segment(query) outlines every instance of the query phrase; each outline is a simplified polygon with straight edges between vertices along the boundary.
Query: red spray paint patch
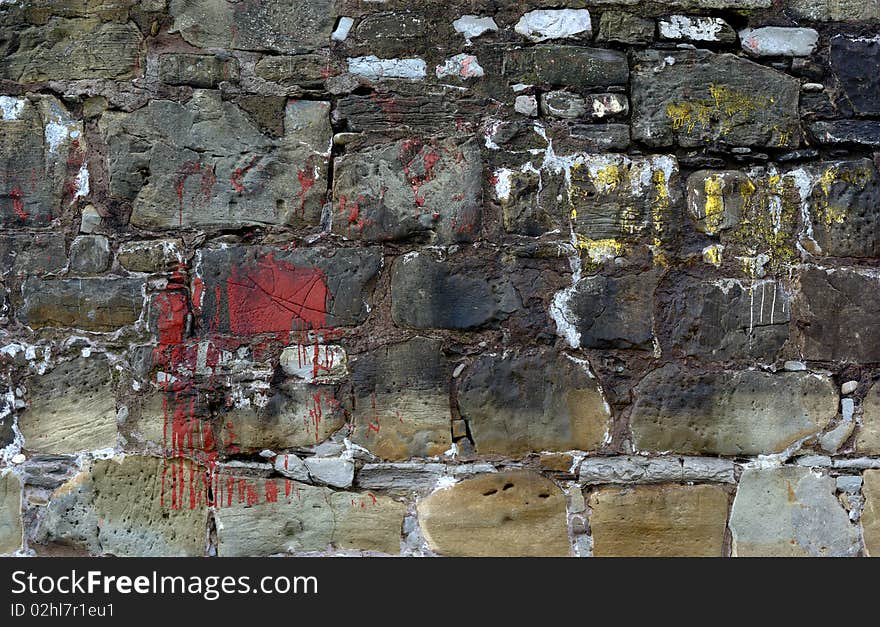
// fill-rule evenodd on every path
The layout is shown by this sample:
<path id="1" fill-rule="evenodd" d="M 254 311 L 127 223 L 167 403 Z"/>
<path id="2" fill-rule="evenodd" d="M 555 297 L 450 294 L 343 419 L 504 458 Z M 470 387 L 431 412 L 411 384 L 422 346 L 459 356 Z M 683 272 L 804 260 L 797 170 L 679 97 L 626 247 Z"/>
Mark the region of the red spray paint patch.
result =
<path id="1" fill-rule="evenodd" d="M 315 267 L 299 267 L 269 256 L 249 266 L 233 268 L 227 283 L 228 310 L 230 330 L 236 335 L 251 335 L 265 333 L 289 332 L 298 329 L 323 329 L 326 325 L 328 291 L 323 272 Z"/>

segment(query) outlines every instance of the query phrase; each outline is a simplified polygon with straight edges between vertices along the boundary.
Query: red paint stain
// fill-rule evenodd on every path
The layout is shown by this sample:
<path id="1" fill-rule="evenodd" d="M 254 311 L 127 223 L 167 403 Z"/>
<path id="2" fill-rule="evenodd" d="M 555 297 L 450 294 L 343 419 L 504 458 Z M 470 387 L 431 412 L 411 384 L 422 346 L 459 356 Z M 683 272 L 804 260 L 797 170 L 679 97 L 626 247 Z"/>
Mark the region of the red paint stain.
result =
<path id="1" fill-rule="evenodd" d="M 320 269 L 312 267 L 299 267 L 270 255 L 251 265 L 233 268 L 226 284 L 230 330 L 237 335 L 253 335 L 263 333 L 292 332 L 298 328 L 309 329 L 322 329 L 326 324 L 328 290 L 323 273 Z"/>
<path id="2" fill-rule="evenodd" d="M 259 158 L 258 156 L 254 156 L 248 164 L 242 168 L 236 168 L 230 176 L 230 182 L 234 189 L 238 194 L 242 194 L 245 190 L 242 180 L 243 178 L 248 172 L 255 165 Z"/>
<path id="3" fill-rule="evenodd" d="M 176 193 L 178 198 L 179 212 L 179 226 L 182 226 L 183 220 L 184 198 L 187 180 L 192 176 L 200 174 L 200 189 L 201 193 L 204 197 L 204 202 L 209 202 L 212 195 L 212 190 L 216 182 L 216 178 L 213 166 L 203 168 L 202 164 L 198 161 L 189 161 L 184 163 L 179 171 L 176 186 Z M 197 202 L 199 198 L 195 197 L 193 202 Z"/>
<path id="4" fill-rule="evenodd" d="M 275 480 L 267 480 L 265 484 L 265 494 L 266 502 L 272 503 L 277 502 L 278 498 L 278 488 Z"/>
<path id="5" fill-rule="evenodd" d="M 299 171 L 297 177 L 301 188 L 299 193 L 300 199 L 300 211 L 303 216 L 305 213 L 305 202 L 307 193 L 314 187 L 316 181 L 316 177 L 314 174 L 310 176 L 308 173 L 308 165 L 307 168 Z"/>
<path id="6" fill-rule="evenodd" d="M 26 220 L 30 217 L 28 212 L 24 211 L 23 195 L 21 189 L 17 186 L 11 190 L 10 195 L 12 199 L 12 205 L 14 213 L 19 219 Z"/>

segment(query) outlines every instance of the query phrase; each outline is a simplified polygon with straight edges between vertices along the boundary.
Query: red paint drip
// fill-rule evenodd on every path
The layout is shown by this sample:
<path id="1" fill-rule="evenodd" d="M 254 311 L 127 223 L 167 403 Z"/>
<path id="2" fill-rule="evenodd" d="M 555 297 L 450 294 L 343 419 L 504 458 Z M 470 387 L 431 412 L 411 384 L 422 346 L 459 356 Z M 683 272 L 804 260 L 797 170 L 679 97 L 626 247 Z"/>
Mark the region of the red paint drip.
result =
<path id="1" fill-rule="evenodd" d="M 26 220 L 30 217 L 28 212 L 24 211 L 23 195 L 21 189 L 17 186 L 11 190 L 10 195 L 12 199 L 12 204 L 13 210 L 17 217 L 22 220 Z"/>

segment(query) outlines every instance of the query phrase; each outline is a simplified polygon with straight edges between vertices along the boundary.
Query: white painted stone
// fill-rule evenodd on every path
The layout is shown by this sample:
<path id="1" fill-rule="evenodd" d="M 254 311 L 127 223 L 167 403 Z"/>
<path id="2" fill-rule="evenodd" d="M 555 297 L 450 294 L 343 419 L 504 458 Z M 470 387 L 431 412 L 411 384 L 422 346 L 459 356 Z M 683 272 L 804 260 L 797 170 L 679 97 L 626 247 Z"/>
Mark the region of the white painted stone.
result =
<path id="1" fill-rule="evenodd" d="M 515 27 L 515 31 L 537 42 L 555 39 L 571 38 L 578 36 L 589 36 L 592 32 L 591 20 L 589 11 L 584 9 L 560 9 L 558 10 L 539 10 L 531 11 L 523 15 Z"/>
<path id="2" fill-rule="evenodd" d="M 516 97 L 514 106 L 515 112 L 531 117 L 536 117 L 538 113 L 538 103 L 535 96 L 527 95 L 521 95 Z"/>
<path id="3" fill-rule="evenodd" d="M 462 53 L 446 59 L 443 64 L 436 67 L 435 73 L 438 78 L 455 77 L 463 79 L 476 78 L 484 76 L 484 70 L 480 65 L 476 56 Z"/>
<path id="4" fill-rule="evenodd" d="M 337 345 L 313 345 L 297 344 L 285 348 L 282 352 L 280 358 L 280 365 L 285 374 L 312 382 L 331 382 L 347 376 L 347 356 L 344 348 Z"/>
<path id="5" fill-rule="evenodd" d="M 841 393 L 844 395 L 848 395 L 853 393 L 857 389 L 858 385 L 858 381 L 848 381 L 843 383 L 841 387 Z"/>
<path id="6" fill-rule="evenodd" d="M 395 79 L 421 80 L 427 76 L 427 67 L 425 61 L 419 58 L 389 59 L 381 59 L 372 54 L 368 56 L 348 58 L 348 70 L 352 74 L 372 80 Z"/>
<path id="7" fill-rule="evenodd" d="M 331 39 L 335 41 L 343 41 L 347 38 L 354 23 L 354 19 L 350 17 L 341 17 L 336 28 L 331 35 Z"/>
<path id="8" fill-rule="evenodd" d="M 674 15 L 659 21 L 659 31 L 662 38 L 672 40 L 716 42 L 720 40 L 720 35 L 725 28 L 730 29 L 729 25 L 721 18 L 707 17 L 694 17 L 679 15 Z"/>
<path id="9" fill-rule="evenodd" d="M 747 29 L 740 31 L 741 45 L 743 50 L 757 56 L 809 56 L 815 51 L 818 40 L 818 32 L 809 28 L 779 27 L 769 26 L 755 29 Z"/>
<path id="10" fill-rule="evenodd" d="M 472 39 L 476 38 L 490 31 L 498 31 L 498 26 L 492 17 L 482 17 L 474 15 L 464 15 L 452 23 L 455 31 L 461 34 L 465 37 L 467 46 L 472 43 Z"/>
<path id="11" fill-rule="evenodd" d="M 0 119 L 5 120 L 14 120 L 18 119 L 26 103 L 25 98 L 18 98 L 10 96 L 0 96 Z"/>

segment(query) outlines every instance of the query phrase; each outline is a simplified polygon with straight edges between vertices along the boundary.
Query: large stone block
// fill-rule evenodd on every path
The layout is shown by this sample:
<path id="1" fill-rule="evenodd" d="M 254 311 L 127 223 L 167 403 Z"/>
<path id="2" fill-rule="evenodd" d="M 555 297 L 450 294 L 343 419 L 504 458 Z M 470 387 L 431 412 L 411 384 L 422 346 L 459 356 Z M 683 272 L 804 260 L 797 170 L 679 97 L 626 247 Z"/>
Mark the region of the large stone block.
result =
<path id="1" fill-rule="evenodd" d="M 811 236 L 824 254 L 841 257 L 880 257 L 880 177 L 872 161 L 866 158 L 860 160 L 828 162 L 805 168 L 810 175 L 812 188 L 808 201 L 811 221 Z"/>
<path id="2" fill-rule="evenodd" d="M 395 324 L 416 329 L 440 328 L 459 329 L 471 329 L 502 320 L 519 307 L 519 298 L 508 278 L 493 279 L 487 276 L 487 265 L 478 266 L 435 259 L 430 253 L 414 252 L 400 257 L 393 266 L 391 282 L 392 314 Z"/>
<path id="3" fill-rule="evenodd" d="M 79 196 L 88 192 L 88 172 L 84 160 L 84 143 L 82 123 L 74 119 L 58 100 L 50 96 L 29 95 L 25 97 L 0 96 L 0 226 L 44 226 L 60 214 L 64 201 L 71 202 Z"/>
<path id="4" fill-rule="evenodd" d="M 431 549 L 441 555 L 476 557 L 501 556 L 563 557 L 570 554 L 566 517 L 565 497 L 560 489 L 551 481 L 530 471 L 512 471 L 482 475 L 462 481 L 453 486 L 439 490 L 419 501 L 417 508 L 420 528 Z"/>
<path id="5" fill-rule="evenodd" d="M 59 454 L 67 454 L 115 447 L 117 438 L 116 419 L 116 397 L 110 363 L 102 356 L 93 356 L 62 363 L 45 374 L 32 378 L 27 385 L 30 401 L 28 408 L 19 418 L 19 428 L 25 441 L 25 448 L 32 452 Z"/>
<path id="6" fill-rule="evenodd" d="M 799 84 L 797 80 L 782 73 L 729 54 L 716 54 L 705 51 L 647 51 L 636 55 L 632 81 L 633 137 L 651 146 L 666 146 L 677 144 L 686 147 L 696 147 L 712 142 L 743 146 L 797 147 L 800 143 L 800 127 L 798 115 Z"/>
<path id="7" fill-rule="evenodd" d="M 451 140 L 426 142 L 412 139 L 342 156 L 334 161 L 333 201 L 334 205 L 333 230 L 346 237 L 371 241 L 397 240 L 420 235 L 428 236 L 437 244 L 471 241 L 479 234 L 481 222 L 482 169 L 479 150 L 475 141 L 460 143 Z"/>
<path id="8" fill-rule="evenodd" d="M 131 455 L 123 457 L 95 460 L 53 494 L 37 532 L 37 544 L 55 543 L 82 548 L 95 555 L 112 555 L 120 557 L 147 557 L 202 556 L 206 549 L 207 511 L 205 469 L 182 459 L 163 459 L 156 457 Z"/>
<path id="9" fill-rule="evenodd" d="M 880 280 L 871 272 L 852 268 L 824 269 L 809 265 L 801 271 L 797 279 L 798 291 L 793 303 L 793 319 L 797 322 L 802 356 L 807 359 L 825 361 L 880 362 L 880 319 L 876 316 L 880 308 Z"/>
<path id="10" fill-rule="evenodd" d="M 786 12 L 797 18 L 823 22 L 834 21 L 844 21 L 848 22 L 880 19 L 880 4 L 875 0 L 785 0 Z"/>
<path id="11" fill-rule="evenodd" d="M 63 271 L 68 264 L 65 239 L 63 233 L 41 232 L 37 233 L 29 232 L 1 232 L 0 237 L 0 275 L 26 276 L 31 275 L 41 275 Z"/>
<path id="12" fill-rule="evenodd" d="M 398 555 L 406 505 L 386 497 L 366 493 L 336 492 L 325 488 L 296 483 L 285 479 L 236 479 L 219 476 L 221 485 L 229 479 L 244 483 L 245 498 L 240 497 L 241 491 L 234 487 L 237 494 L 230 494 L 229 500 L 222 499 L 216 512 L 218 555 L 225 557 L 264 556 L 277 554 L 325 551 L 330 549 L 373 551 Z"/>
<path id="13" fill-rule="evenodd" d="M 557 325 L 557 334 L 565 338 L 573 348 L 585 347 L 607 349 L 632 349 L 649 350 L 653 345 L 653 293 L 657 284 L 657 275 L 650 271 L 639 274 L 611 277 L 600 275 L 584 277 L 573 286 L 557 293 L 551 306 L 551 313 Z"/>
<path id="14" fill-rule="evenodd" d="M 135 23 L 122 23 L 106 22 L 96 17 L 71 19 L 52 17 L 44 24 L 21 29 L 17 34 L 18 48 L 0 61 L 0 77 L 23 83 L 30 83 L 57 80 L 100 79 L 129 79 L 138 74 L 142 65 L 141 45 L 143 38 Z"/>
<path id="15" fill-rule="evenodd" d="M 866 37 L 860 38 L 851 38 L 839 35 L 831 38 L 831 61 L 832 67 L 847 99 L 858 115 L 880 115 L 880 77 L 872 70 L 880 64 L 880 41 Z M 877 16 L 880 18 L 880 9 Z"/>
<path id="16" fill-rule="evenodd" d="M 220 91 L 198 90 L 186 104 L 163 100 L 153 100 L 145 107 L 130 114 L 116 113 L 101 116 L 100 129 L 109 146 L 110 191 L 112 196 L 132 202 L 131 223 L 141 228 L 224 227 L 267 224 L 304 225 L 319 225 L 328 183 L 328 165 L 332 132 L 329 117 L 329 103 L 319 101 L 289 100 L 283 112 L 283 134 L 278 139 L 265 132 L 255 120 L 233 103 L 221 100 Z"/>
<path id="17" fill-rule="evenodd" d="M 600 86 L 625 85 L 630 77 L 626 56 L 620 51 L 585 47 L 541 44 L 533 47 L 508 50 L 505 54 L 504 63 L 504 74 L 515 82 L 584 88 Z"/>
<path id="18" fill-rule="evenodd" d="M 10 470 L 0 471 L 0 555 L 12 554 L 22 548 L 22 486 L 20 478 Z"/>
<path id="19" fill-rule="evenodd" d="M 709 359 L 723 361 L 735 359 L 756 358 L 772 362 L 779 353 L 789 336 L 790 311 L 789 296 L 780 282 L 773 280 L 762 280 L 745 282 L 732 279 L 713 281 L 689 281 L 679 286 L 668 305 L 659 309 L 662 320 L 670 326 L 673 347 L 688 356 L 699 356 Z"/>
<path id="20" fill-rule="evenodd" d="M 778 453 L 803 438 L 821 432 L 837 414 L 838 400 L 836 389 L 828 377 L 806 373 L 785 373 L 773 374 L 749 370 L 691 374 L 671 364 L 650 372 L 634 389 L 635 400 L 630 419 L 635 449 L 646 451 L 672 451 L 680 453 L 738 455 L 752 455 Z"/>
<path id="21" fill-rule="evenodd" d="M 722 487 L 708 485 L 686 486 L 668 484 L 655 486 L 621 487 L 606 488 L 593 493 L 588 501 L 591 509 L 590 524 L 593 542 L 593 555 L 597 557 L 721 557 L 728 513 L 728 495 Z"/>
<path id="22" fill-rule="evenodd" d="M 370 289 L 382 262 L 377 249 L 343 249 L 331 254 L 326 250 L 315 248 L 286 250 L 259 246 L 234 246 L 201 250 L 197 256 L 193 298 L 204 333 L 226 332 L 247 337 L 254 334 L 326 329 L 359 324 L 365 320 L 369 310 Z"/>
<path id="23" fill-rule="evenodd" d="M 592 450 L 601 447 L 609 433 L 611 414 L 598 383 L 586 362 L 566 355 L 545 350 L 530 350 L 501 356 L 483 356 L 473 363 L 463 376 L 458 387 L 458 404 L 461 417 L 467 421 L 477 453 L 519 456 L 530 452 L 560 450 Z"/>
<path id="24" fill-rule="evenodd" d="M 144 301 L 142 280 L 116 277 L 73 279 L 38 279 L 31 276 L 22 287 L 23 303 L 17 314 L 20 321 L 35 329 L 47 327 L 67 327 L 97 332 L 112 332 L 135 323 L 140 317 Z"/>
<path id="25" fill-rule="evenodd" d="M 451 447 L 452 439 L 450 400 L 451 369 L 448 360 L 442 352 L 441 341 L 417 337 L 408 341 L 375 349 L 351 360 L 351 370 L 354 394 L 352 414 L 354 426 L 352 440 L 381 458 L 392 460 L 440 455 Z"/>
<path id="26" fill-rule="evenodd" d="M 863 481 L 862 492 L 865 500 L 861 520 L 865 550 L 866 555 L 872 557 L 880 557 L 880 470 L 866 470 L 863 474 Z"/>
<path id="27" fill-rule="evenodd" d="M 743 472 L 731 512 L 730 523 L 733 556 L 746 557 L 847 557 L 856 555 L 859 550 L 859 534 L 835 495 L 835 482 L 833 478 L 816 474 L 808 467 L 784 467 L 773 469 L 748 469 Z"/>
<path id="28" fill-rule="evenodd" d="M 792 263 L 798 256 L 795 241 L 798 231 L 803 245 L 809 247 L 812 253 L 844 257 L 873 257 L 880 254 L 880 229 L 877 218 L 880 189 L 876 168 L 869 159 L 821 162 L 784 171 L 773 168 L 752 168 L 746 172 L 733 170 L 699 170 L 688 178 L 687 209 L 698 231 L 720 238 L 723 245 L 732 252 L 748 256 L 767 255 L 775 269 L 782 263 Z"/>
<path id="29" fill-rule="evenodd" d="M 855 445 L 857 451 L 862 454 L 869 455 L 880 455 L 880 383 L 873 383 L 862 402 L 862 423 L 857 435 Z"/>
<path id="30" fill-rule="evenodd" d="M 172 32 L 179 32 L 184 39 L 195 46 L 205 48 L 227 48 L 244 50 L 284 52 L 298 52 L 328 45 L 336 18 L 332 0 L 248 0 L 233 4 L 220 0 L 172 0 L 168 9 L 174 20 Z"/>
<path id="31" fill-rule="evenodd" d="M 266 401 L 258 403 L 251 400 L 221 413 L 222 423 L 221 438 L 227 449 L 243 452 L 257 452 L 267 449 L 273 450 L 312 446 L 324 441 L 345 425 L 345 417 L 340 400 L 333 386 L 313 385 L 295 381 L 284 381 L 263 392 Z"/>
<path id="32" fill-rule="evenodd" d="M 572 225 L 585 250 L 589 251 L 590 242 L 617 238 L 625 240 L 644 235 L 654 235 L 658 240 L 663 237 L 664 223 L 668 221 L 670 209 L 678 202 L 678 165 L 674 157 L 667 155 L 644 157 L 630 157 L 615 154 L 597 155 L 576 155 L 567 174 L 565 188 Z M 547 196 L 546 203 L 554 202 Z"/>

